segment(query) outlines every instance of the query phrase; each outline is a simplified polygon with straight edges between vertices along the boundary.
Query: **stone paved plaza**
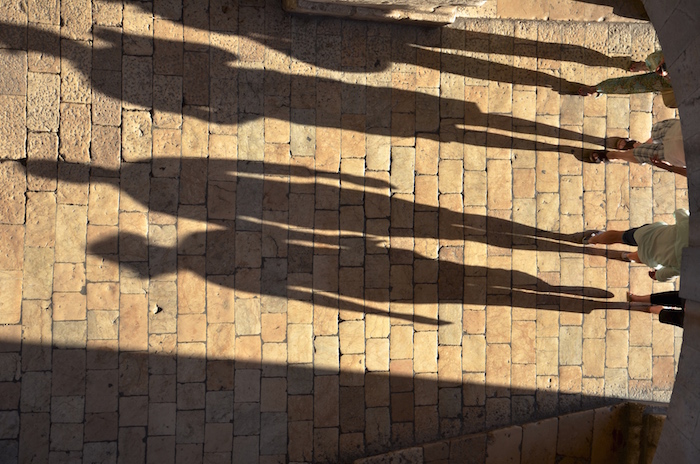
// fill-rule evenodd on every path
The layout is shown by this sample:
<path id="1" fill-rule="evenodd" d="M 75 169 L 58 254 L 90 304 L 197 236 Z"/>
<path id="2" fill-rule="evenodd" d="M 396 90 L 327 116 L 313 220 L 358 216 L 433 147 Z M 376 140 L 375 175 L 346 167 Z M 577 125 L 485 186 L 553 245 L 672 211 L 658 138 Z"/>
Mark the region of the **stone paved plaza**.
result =
<path id="1" fill-rule="evenodd" d="M 227 463 L 342 462 L 407 446 L 586 409 L 622 398 L 669 401 L 683 332 L 647 314 L 627 312 L 624 294 L 668 290 L 673 284 L 652 283 L 645 267 L 619 261 L 620 247 L 581 247 L 580 232 L 586 229 L 625 229 L 658 220 L 673 222 L 673 211 L 688 204 L 686 179 L 643 165 L 580 163 L 583 148 L 602 147 L 608 137 L 628 136 L 645 141 L 654 122 L 676 116 L 654 95 L 583 97 L 569 95 L 578 85 L 624 74 L 630 57 L 639 61 L 656 48 L 652 25 L 638 22 L 576 22 L 463 19 L 444 29 L 289 16 L 276 0 L 156 0 L 152 2 L 100 0 L 5 0 L 0 11 L 0 462 Z"/>

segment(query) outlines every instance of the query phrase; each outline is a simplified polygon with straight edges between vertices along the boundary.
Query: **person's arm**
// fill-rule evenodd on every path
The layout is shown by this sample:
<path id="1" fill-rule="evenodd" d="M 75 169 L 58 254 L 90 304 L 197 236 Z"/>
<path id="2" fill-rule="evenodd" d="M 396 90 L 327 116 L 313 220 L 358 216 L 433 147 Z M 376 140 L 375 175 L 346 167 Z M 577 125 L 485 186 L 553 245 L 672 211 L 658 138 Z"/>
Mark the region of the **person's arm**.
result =
<path id="1" fill-rule="evenodd" d="M 668 171 L 687 177 L 687 169 L 684 167 L 680 167 L 672 165 L 664 160 L 660 160 L 655 158 L 651 158 L 651 163 L 655 166 Z"/>
<path id="2" fill-rule="evenodd" d="M 650 277 L 660 282 L 666 282 L 670 280 L 679 275 L 679 272 L 675 269 L 671 267 L 663 267 L 654 271 L 650 271 Z"/>

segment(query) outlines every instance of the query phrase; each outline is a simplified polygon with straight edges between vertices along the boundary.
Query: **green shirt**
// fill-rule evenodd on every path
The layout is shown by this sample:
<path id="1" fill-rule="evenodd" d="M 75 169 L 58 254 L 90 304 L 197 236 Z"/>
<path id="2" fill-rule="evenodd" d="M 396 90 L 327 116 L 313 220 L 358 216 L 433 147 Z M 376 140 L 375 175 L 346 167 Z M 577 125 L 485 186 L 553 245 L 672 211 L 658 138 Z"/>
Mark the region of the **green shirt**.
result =
<path id="1" fill-rule="evenodd" d="M 689 212 L 684 209 L 679 209 L 674 212 L 676 220 L 676 225 L 669 225 L 663 222 L 658 222 L 640 227 L 633 235 L 638 245 L 638 254 L 641 261 L 648 266 L 656 270 L 656 280 L 663 282 L 680 275 L 682 249 L 688 246 L 689 236 Z"/>

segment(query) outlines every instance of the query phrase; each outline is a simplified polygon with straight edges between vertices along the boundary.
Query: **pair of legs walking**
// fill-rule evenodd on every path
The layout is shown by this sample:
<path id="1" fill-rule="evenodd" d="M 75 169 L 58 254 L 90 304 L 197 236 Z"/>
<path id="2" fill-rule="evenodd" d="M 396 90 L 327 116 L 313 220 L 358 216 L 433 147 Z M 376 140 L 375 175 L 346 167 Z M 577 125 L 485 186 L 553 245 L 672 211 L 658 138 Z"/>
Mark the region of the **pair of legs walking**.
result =
<path id="1" fill-rule="evenodd" d="M 626 231 L 611 230 L 595 233 L 587 237 L 584 237 L 584 244 L 599 244 L 603 245 L 620 244 L 626 244 L 632 246 L 638 246 L 634 238 L 634 232 L 638 229 L 631 229 Z M 633 262 L 640 262 L 639 256 L 637 251 L 627 253 L 622 254 L 623 259 Z"/>
<path id="2" fill-rule="evenodd" d="M 685 299 L 679 297 L 679 291 L 669 291 L 646 295 L 635 295 L 628 292 L 627 298 L 630 303 L 640 303 L 643 305 L 636 307 L 630 305 L 630 310 L 635 310 L 657 314 L 661 322 L 682 327 L 683 328 Z"/>

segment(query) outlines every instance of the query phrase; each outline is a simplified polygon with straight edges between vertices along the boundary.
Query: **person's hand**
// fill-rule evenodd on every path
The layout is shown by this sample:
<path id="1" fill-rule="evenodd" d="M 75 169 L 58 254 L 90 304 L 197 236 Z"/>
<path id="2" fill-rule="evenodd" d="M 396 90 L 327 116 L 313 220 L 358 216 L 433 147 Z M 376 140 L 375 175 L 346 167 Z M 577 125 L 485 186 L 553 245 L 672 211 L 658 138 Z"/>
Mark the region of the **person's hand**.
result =
<path id="1" fill-rule="evenodd" d="M 656 280 L 656 270 L 650 270 L 649 273 L 648 273 L 651 279 Z"/>

